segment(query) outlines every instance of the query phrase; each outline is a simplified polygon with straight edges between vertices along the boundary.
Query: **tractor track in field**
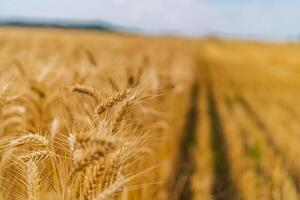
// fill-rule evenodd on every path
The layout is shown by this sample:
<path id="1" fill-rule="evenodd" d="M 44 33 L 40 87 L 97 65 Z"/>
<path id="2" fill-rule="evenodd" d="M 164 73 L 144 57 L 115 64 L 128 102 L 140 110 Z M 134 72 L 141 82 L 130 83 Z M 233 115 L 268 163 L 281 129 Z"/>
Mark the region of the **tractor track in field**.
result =
<path id="1" fill-rule="evenodd" d="M 229 200 L 227 199 L 235 200 L 239 199 L 237 188 L 234 184 L 231 177 L 230 172 L 230 164 L 228 161 L 227 150 L 225 141 L 224 136 L 224 131 L 223 127 L 218 110 L 216 100 L 214 94 L 212 83 L 210 79 L 207 79 L 205 84 L 207 88 L 208 94 L 207 92 L 208 106 L 210 119 L 211 135 L 211 141 L 213 154 L 214 164 L 214 173 L 213 190 L 212 188 L 213 196 L 214 200 Z"/>
<path id="2" fill-rule="evenodd" d="M 185 126 L 183 131 L 184 131 L 183 137 L 181 141 L 180 148 L 179 156 L 177 161 L 178 165 L 175 173 L 174 180 L 171 185 L 172 199 L 183 200 L 188 200 L 193 199 L 193 194 L 191 184 L 192 175 L 194 174 L 195 165 L 193 155 L 193 150 L 195 145 L 196 137 L 197 126 L 198 112 L 198 104 L 199 88 L 196 80 L 192 88 L 191 97 L 191 101 L 189 110 L 187 114 L 187 118 Z"/>

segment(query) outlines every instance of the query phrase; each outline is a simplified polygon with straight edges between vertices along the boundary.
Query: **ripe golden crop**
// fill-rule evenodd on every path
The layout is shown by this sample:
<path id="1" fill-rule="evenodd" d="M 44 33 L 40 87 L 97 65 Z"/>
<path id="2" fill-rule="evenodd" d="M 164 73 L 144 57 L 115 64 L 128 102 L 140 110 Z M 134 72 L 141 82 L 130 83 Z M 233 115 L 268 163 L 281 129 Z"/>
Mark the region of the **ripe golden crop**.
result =
<path id="1" fill-rule="evenodd" d="M 0 200 L 56 200 L 159 199 L 163 200 L 190 199 L 202 200 L 217 199 L 299 199 L 300 174 L 299 123 L 300 110 L 297 105 L 299 99 L 299 44 L 275 44 L 216 40 L 212 38 L 200 40 L 183 38 L 139 36 L 93 31 L 49 29 L 38 29 L 2 27 L 0 31 Z"/>

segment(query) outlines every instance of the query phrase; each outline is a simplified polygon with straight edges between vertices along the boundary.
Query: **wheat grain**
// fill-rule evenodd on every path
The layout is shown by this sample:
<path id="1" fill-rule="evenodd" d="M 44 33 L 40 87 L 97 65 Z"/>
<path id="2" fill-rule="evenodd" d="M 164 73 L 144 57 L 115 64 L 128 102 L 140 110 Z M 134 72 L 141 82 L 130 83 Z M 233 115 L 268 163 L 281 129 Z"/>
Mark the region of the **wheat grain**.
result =
<path id="1" fill-rule="evenodd" d="M 55 152 L 48 150 L 37 150 L 39 151 L 30 152 L 26 154 L 19 157 L 18 158 L 24 161 L 25 162 L 26 162 L 30 160 L 35 161 L 39 161 L 43 160 L 43 161 L 48 158 L 52 157 L 56 155 Z"/>

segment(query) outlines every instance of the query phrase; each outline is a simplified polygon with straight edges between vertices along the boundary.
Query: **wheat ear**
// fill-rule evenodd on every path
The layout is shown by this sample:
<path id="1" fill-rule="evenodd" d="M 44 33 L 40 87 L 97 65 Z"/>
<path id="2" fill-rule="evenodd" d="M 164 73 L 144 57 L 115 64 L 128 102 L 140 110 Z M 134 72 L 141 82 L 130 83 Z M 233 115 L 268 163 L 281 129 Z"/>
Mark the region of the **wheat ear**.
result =
<path id="1" fill-rule="evenodd" d="M 56 155 L 55 152 L 48 150 L 40 150 L 32 152 L 31 152 L 25 155 L 19 157 L 19 159 L 23 160 L 24 162 L 28 162 L 30 160 L 37 161 L 44 160 L 48 158 L 52 157 Z"/>
<path id="2" fill-rule="evenodd" d="M 125 182 L 123 177 L 122 175 L 118 175 L 119 177 L 103 191 L 100 193 L 94 198 L 91 200 L 107 200 L 115 197 L 124 190 L 124 186 Z"/>
<path id="3" fill-rule="evenodd" d="M 76 137 L 74 134 L 70 134 L 69 141 L 71 151 L 73 158 L 75 168 L 72 171 L 69 179 L 72 181 L 73 177 L 78 177 L 73 181 L 75 181 L 72 188 L 73 194 L 77 199 L 80 193 L 81 197 L 86 200 L 91 198 L 92 192 L 90 191 L 94 191 L 94 185 L 98 181 L 98 178 L 102 172 L 99 168 L 102 163 L 105 163 L 106 157 L 109 157 L 110 153 L 116 150 L 119 145 L 119 141 L 115 137 L 111 137 L 102 135 L 96 136 L 98 135 L 83 134 Z M 85 181 L 85 184 L 82 182 Z"/>
<path id="4" fill-rule="evenodd" d="M 1 87 L 0 88 L 0 112 L 4 106 L 7 102 L 6 103 L 7 99 L 7 93 L 6 95 L 9 85 L 10 84 L 6 84 Z"/>
<path id="5" fill-rule="evenodd" d="M 118 148 L 119 144 L 119 141 L 113 137 L 105 136 L 99 136 L 95 135 L 91 137 L 82 138 L 83 140 L 80 139 L 80 137 L 74 137 L 74 135 L 69 138 L 71 149 L 72 147 L 72 154 L 75 166 L 75 169 L 81 169 L 96 161 L 96 162 L 104 158 Z M 88 145 L 86 144 L 90 144 L 90 146 Z M 87 147 L 85 148 L 82 147 Z"/>
<path id="6" fill-rule="evenodd" d="M 22 106 L 11 106 L 13 107 L 8 107 L 3 109 L 2 113 L 3 121 L 3 127 L 4 133 L 9 131 L 12 132 L 19 131 L 23 129 L 25 121 L 25 118 L 26 108 Z"/>
<path id="7" fill-rule="evenodd" d="M 15 147 L 27 144 L 31 144 L 30 145 L 34 144 L 46 147 L 49 145 L 49 142 L 47 138 L 41 135 L 32 133 L 30 133 L 25 135 L 24 135 L 17 138 L 11 141 L 9 145 L 12 147 Z"/>
<path id="8" fill-rule="evenodd" d="M 74 144 L 76 149 L 80 149 L 81 148 L 86 149 L 92 146 L 89 145 L 97 146 L 99 146 L 98 145 L 103 147 L 109 151 L 111 151 L 108 149 L 115 149 L 116 147 L 117 146 L 122 143 L 122 139 L 114 136 L 109 136 L 96 133 L 88 133 L 90 134 L 86 134 L 78 135 L 76 139 L 77 142 Z"/>
<path id="9" fill-rule="evenodd" d="M 27 175 L 27 182 L 26 187 L 27 185 L 27 190 L 28 200 L 39 200 L 40 184 L 40 180 L 38 168 L 37 164 L 31 159 L 26 162 L 26 166 L 27 170 L 26 169 Z"/>
<path id="10" fill-rule="evenodd" d="M 31 133 L 29 134 L 28 134 L 21 136 L 18 138 L 11 140 L 7 147 L 5 148 L 9 149 L 5 152 L 0 161 L 0 169 L 4 169 L 7 164 L 12 158 L 14 154 L 16 149 L 21 146 L 27 144 L 32 145 L 36 145 L 44 147 L 47 147 L 49 143 L 49 141 L 44 137 L 40 135 Z M 5 170 L 1 170 L 0 172 L 0 176 L 3 175 L 4 171 Z M 0 179 L 0 186 L 2 186 L 2 182 Z"/>
<path id="11" fill-rule="evenodd" d="M 111 130 L 111 133 L 114 134 L 117 132 L 125 115 L 128 110 L 128 108 L 131 102 L 129 101 L 128 101 L 124 104 L 123 104 L 118 113 L 116 117 L 112 123 L 111 128 L 112 126 Z"/>
<path id="12" fill-rule="evenodd" d="M 95 91 L 86 87 L 87 86 L 77 85 L 73 87 L 72 90 L 74 92 L 80 93 L 91 97 L 98 103 L 99 99 L 99 98 Z"/>
<path id="13" fill-rule="evenodd" d="M 132 90 L 131 89 L 127 89 L 124 91 L 122 91 L 115 94 L 108 98 L 107 100 L 96 107 L 96 112 L 99 116 L 100 115 L 108 109 L 114 106 L 119 103 L 119 102 L 123 100 L 130 94 Z"/>
<path id="14" fill-rule="evenodd" d="M 99 184 L 99 182 L 102 182 L 103 171 L 105 170 L 105 162 L 101 162 L 94 165 L 87 169 L 86 176 L 85 174 L 83 184 L 82 191 L 82 195 L 84 199 L 85 200 L 91 200 L 95 194 L 96 192 L 96 190 Z"/>
<path id="15" fill-rule="evenodd" d="M 121 166 L 120 161 L 121 161 L 119 157 L 114 157 L 113 155 L 112 159 L 110 156 L 102 162 L 97 163 L 94 165 L 88 168 L 85 177 L 83 184 L 83 189 L 82 193 L 83 193 L 84 200 L 91 200 L 101 191 L 103 191 L 111 185 L 116 179 Z"/>
<path id="16" fill-rule="evenodd" d="M 75 155 L 74 161 L 75 167 L 72 173 L 73 174 L 81 171 L 85 169 L 89 166 L 93 165 L 100 162 L 103 162 L 107 156 L 115 150 L 115 147 L 111 146 L 102 146 L 100 145 L 96 148 L 98 149 L 90 150 L 88 152 L 83 155 L 82 155 L 83 150 L 76 150 L 75 153 L 78 151 L 80 155 L 79 156 Z"/>

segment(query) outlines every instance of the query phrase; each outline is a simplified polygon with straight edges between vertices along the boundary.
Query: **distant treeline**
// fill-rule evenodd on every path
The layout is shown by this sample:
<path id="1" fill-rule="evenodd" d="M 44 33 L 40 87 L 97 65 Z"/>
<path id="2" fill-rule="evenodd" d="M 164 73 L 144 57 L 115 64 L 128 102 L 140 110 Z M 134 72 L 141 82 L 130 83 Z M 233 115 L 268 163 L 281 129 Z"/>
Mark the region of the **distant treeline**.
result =
<path id="1" fill-rule="evenodd" d="M 125 28 L 113 25 L 105 22 L 99 21 L 85 21 L 65 20 L 45 20 L 25 19 L 0 19 L 0 26 L 11 26 L 32 27 L 51 27 L 58 28 L 79 29 L 88 29 L 105 31 L 114 32 L 121 32 L 125 31 L 127 32 L 131 32 L 130 29 Z"/>

